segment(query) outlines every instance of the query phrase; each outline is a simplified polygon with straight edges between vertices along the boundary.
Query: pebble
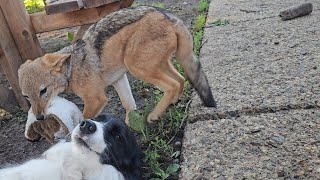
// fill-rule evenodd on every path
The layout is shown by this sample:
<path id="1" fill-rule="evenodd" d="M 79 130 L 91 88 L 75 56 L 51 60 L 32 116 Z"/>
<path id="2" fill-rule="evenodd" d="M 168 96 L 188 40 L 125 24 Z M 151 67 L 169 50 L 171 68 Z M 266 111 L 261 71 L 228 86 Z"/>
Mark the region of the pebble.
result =
<path id="1" fill-rule="evenodd" d="M 298 176 L 299 177 L 304 175 L 305 173 L 305 171 L 301 170 L 297 172 L 295 176 Z"/>
<path id="2" fill-rule="evenodd" d="M 278 172 L 278 177 L 284 177 L 285 176 L 285 172 L 282 170 Z"/>
<path id="3" fill-rule="evenodd" d="M 286 138 L 280 135 L 276 135 L 278 136 L 273 136 L 271 139 L 276 142 L 282 144 L 284 141 L 285 139 Z"/>
<path id="4" fill-rule="evenodd" d="M 179 141 L 177 141 L 173 144 L 176 146 L 181 146 L 181 142 Z"/>

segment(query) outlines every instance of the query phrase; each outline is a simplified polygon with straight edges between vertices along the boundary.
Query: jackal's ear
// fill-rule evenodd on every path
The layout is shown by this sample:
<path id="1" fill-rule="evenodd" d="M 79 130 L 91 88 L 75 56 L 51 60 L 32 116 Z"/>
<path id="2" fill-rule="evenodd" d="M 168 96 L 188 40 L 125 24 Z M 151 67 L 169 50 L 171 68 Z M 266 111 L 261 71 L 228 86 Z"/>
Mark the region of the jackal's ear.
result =
<path id="1" fill-rule="evenodd" d="M 58 54 L 48 53 L 50 54 L 45 54 L 41 59 L 45 66 L 46 66 L 50 69 L 52 74 L 55 75 L 57 75 L 61 73 L 61 69 L 64 63 L 71 55 L 72 54 Z"/>
<path id="2" fill-rule="evenodd" d="M 29 64 L 33 61 L 32 60 L 28 60 L 22 64 L 19 68 L 20 69 L 21 69 L 25 67 L 27 67 L 25 66 Z"/>

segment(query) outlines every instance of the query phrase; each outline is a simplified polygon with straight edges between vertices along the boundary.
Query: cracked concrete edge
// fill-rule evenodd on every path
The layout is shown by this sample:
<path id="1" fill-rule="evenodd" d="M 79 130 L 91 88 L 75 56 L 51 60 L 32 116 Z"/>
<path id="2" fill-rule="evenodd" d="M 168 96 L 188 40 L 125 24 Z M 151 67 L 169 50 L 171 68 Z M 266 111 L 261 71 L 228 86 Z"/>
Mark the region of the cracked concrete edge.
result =
<path id="1" fill-rule="evenodd" d="M 191 124 L 187 124 L 183 143 L 180 179 L 188 180 L 195 179 L 237 179 L 243 177 L 247 179 L 282 179 L 286 177 L 300 176 L 304 179 L 318 179 L 320 176 L 320 163 L 317 146 L 320 141 L 320 126 L 319 122 L 320 116 L 320 111 L 317 109 L 310 109 L 306 110 L 297 110 L 283 111 L 272 113 L 261 114 L 250 116 L 243 116 L 236 118 L 229 118 L 216 120 L 200 121 Z M 300 161 L 305 161 L 306 166 L 299 164 Z"/>

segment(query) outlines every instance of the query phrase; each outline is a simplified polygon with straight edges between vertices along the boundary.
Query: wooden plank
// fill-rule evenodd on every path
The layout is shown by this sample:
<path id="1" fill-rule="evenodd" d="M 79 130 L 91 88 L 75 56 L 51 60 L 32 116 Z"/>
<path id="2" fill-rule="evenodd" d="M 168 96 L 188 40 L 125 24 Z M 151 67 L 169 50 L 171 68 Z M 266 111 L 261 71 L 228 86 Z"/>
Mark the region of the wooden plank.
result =
<path id="1" fill-rule="evenodd" d="M 43 52 L 40 46 L 39 42 L 37 38 L 31 22 L 29 16 L 23 3 L 21 0 L 0 0 L 0 6 L 14 40 L 15 41 L 21 56 L 22 60 L 33 59 L 43 55 Z"/>
<path id="2" fill-rule="evenodd" d="M 82 2 L 84 6 L 84 8 L 90 8 L 97 7 L 108 4 L 115 2 L 119 2 L 121 0 L 82 0 Z"/>
<path id="3" fill-rule="evenodd" d="M 78 0 L 60 0 L 60 1 L 49 4 L 45 6 L 45 10 L 47 15 L 51 14 L 62 13 L 69 12 L 77 10 L 80 10 L 80 7 L 78 3 Z"/>
<path id="4" fill-rule="evenodd" d="M 50 15 L 46 15 L 46 13 L 37 13 L 30 15 L 30 18 L 34 28 L 37 34 L 38 33 L 45 32 L 60 29 L 70 27 L 79 26 L 87 24 L 91 24 L 96 22 L 100 20 L 103 16 L 119 9 L 120 8 L 120 4 L 119 2 L 116 2 L 109 4 L 96 8 L 87 9 L 83 9 L 76 11 L 64 13 L 54 14 Z"/>
<path id="5" fill-rule="evenodd" d="M 17 110 L 18 104 L 15 97 L 14 92 L 10 89 L 6 87 L 0 85 L 0 108 L 1 108 L 9 112 L 13 113 Z"/>
<path id="6" fill-rule="evenodd" d="M 72 43 L 82 38 L 82 37 L 87 30 L 92 24 L 88 24 L 86 25 L 82 25 L 78 31 L 77 32 L 75 37 L 72 42 Z"/>
<path id="7" fill-rule="evenodd" d="M 29 109 L 29 105 L 26 99 L 22 96 L 18 81 L 18 70 L 23 61 L 20 55 L 18 50 L 5 19 L 5 18 L 1 9 L 0 10 L 0 40 L 1 38 L 0 45 L 0 63 L 3 70 L 7 78 L 12 89 L 19 104 L 22 109 L 27 110 Z"/>

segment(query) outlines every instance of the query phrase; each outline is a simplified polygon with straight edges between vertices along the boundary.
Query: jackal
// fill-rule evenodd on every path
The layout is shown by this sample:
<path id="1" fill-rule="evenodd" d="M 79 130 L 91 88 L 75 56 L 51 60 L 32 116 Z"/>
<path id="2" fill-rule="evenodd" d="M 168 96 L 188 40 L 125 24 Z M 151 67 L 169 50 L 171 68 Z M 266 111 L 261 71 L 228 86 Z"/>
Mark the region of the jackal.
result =
<path id="1" fill-rule="evenodd" d="M 85 104 L 83 114 L 85 119 L 92 118 L 99 114 L 107 103 L 105 91 L 106 86 L 112 85 L 117 92 L 126 111 L 126 121 L 128 124 L 128 112 L 137 109 L 126 74 L 128 72 L 139 79 L 157 86 L 164 91 L 164 96 L 148 116 L 148 122 L 157 121 L 170 104 L 177 102 L 183 91 L 185 79 L 173 66 L 172 60 L 173 54 L 183 68 L 187 77 L 193 85 L 206 107 L 217 107 L 206 77 L 193 51 L 193 39 L 187 28 L 180 19 L 171 14 L 153 7 L 143 6 L 140 7 L 123 9 L 106 16 L 89 28 L 81 39 L 72 45 L 72 52 L 68 54 L 47 54 L 33 61 L 28 60 L 19 68 L 19 81 L 23 94 L 32 104 L 33 112 L 38 119 L 43 119 L 49 102 L 60 93 L 66 91 L 73 92 L 82 98 Z"/>

